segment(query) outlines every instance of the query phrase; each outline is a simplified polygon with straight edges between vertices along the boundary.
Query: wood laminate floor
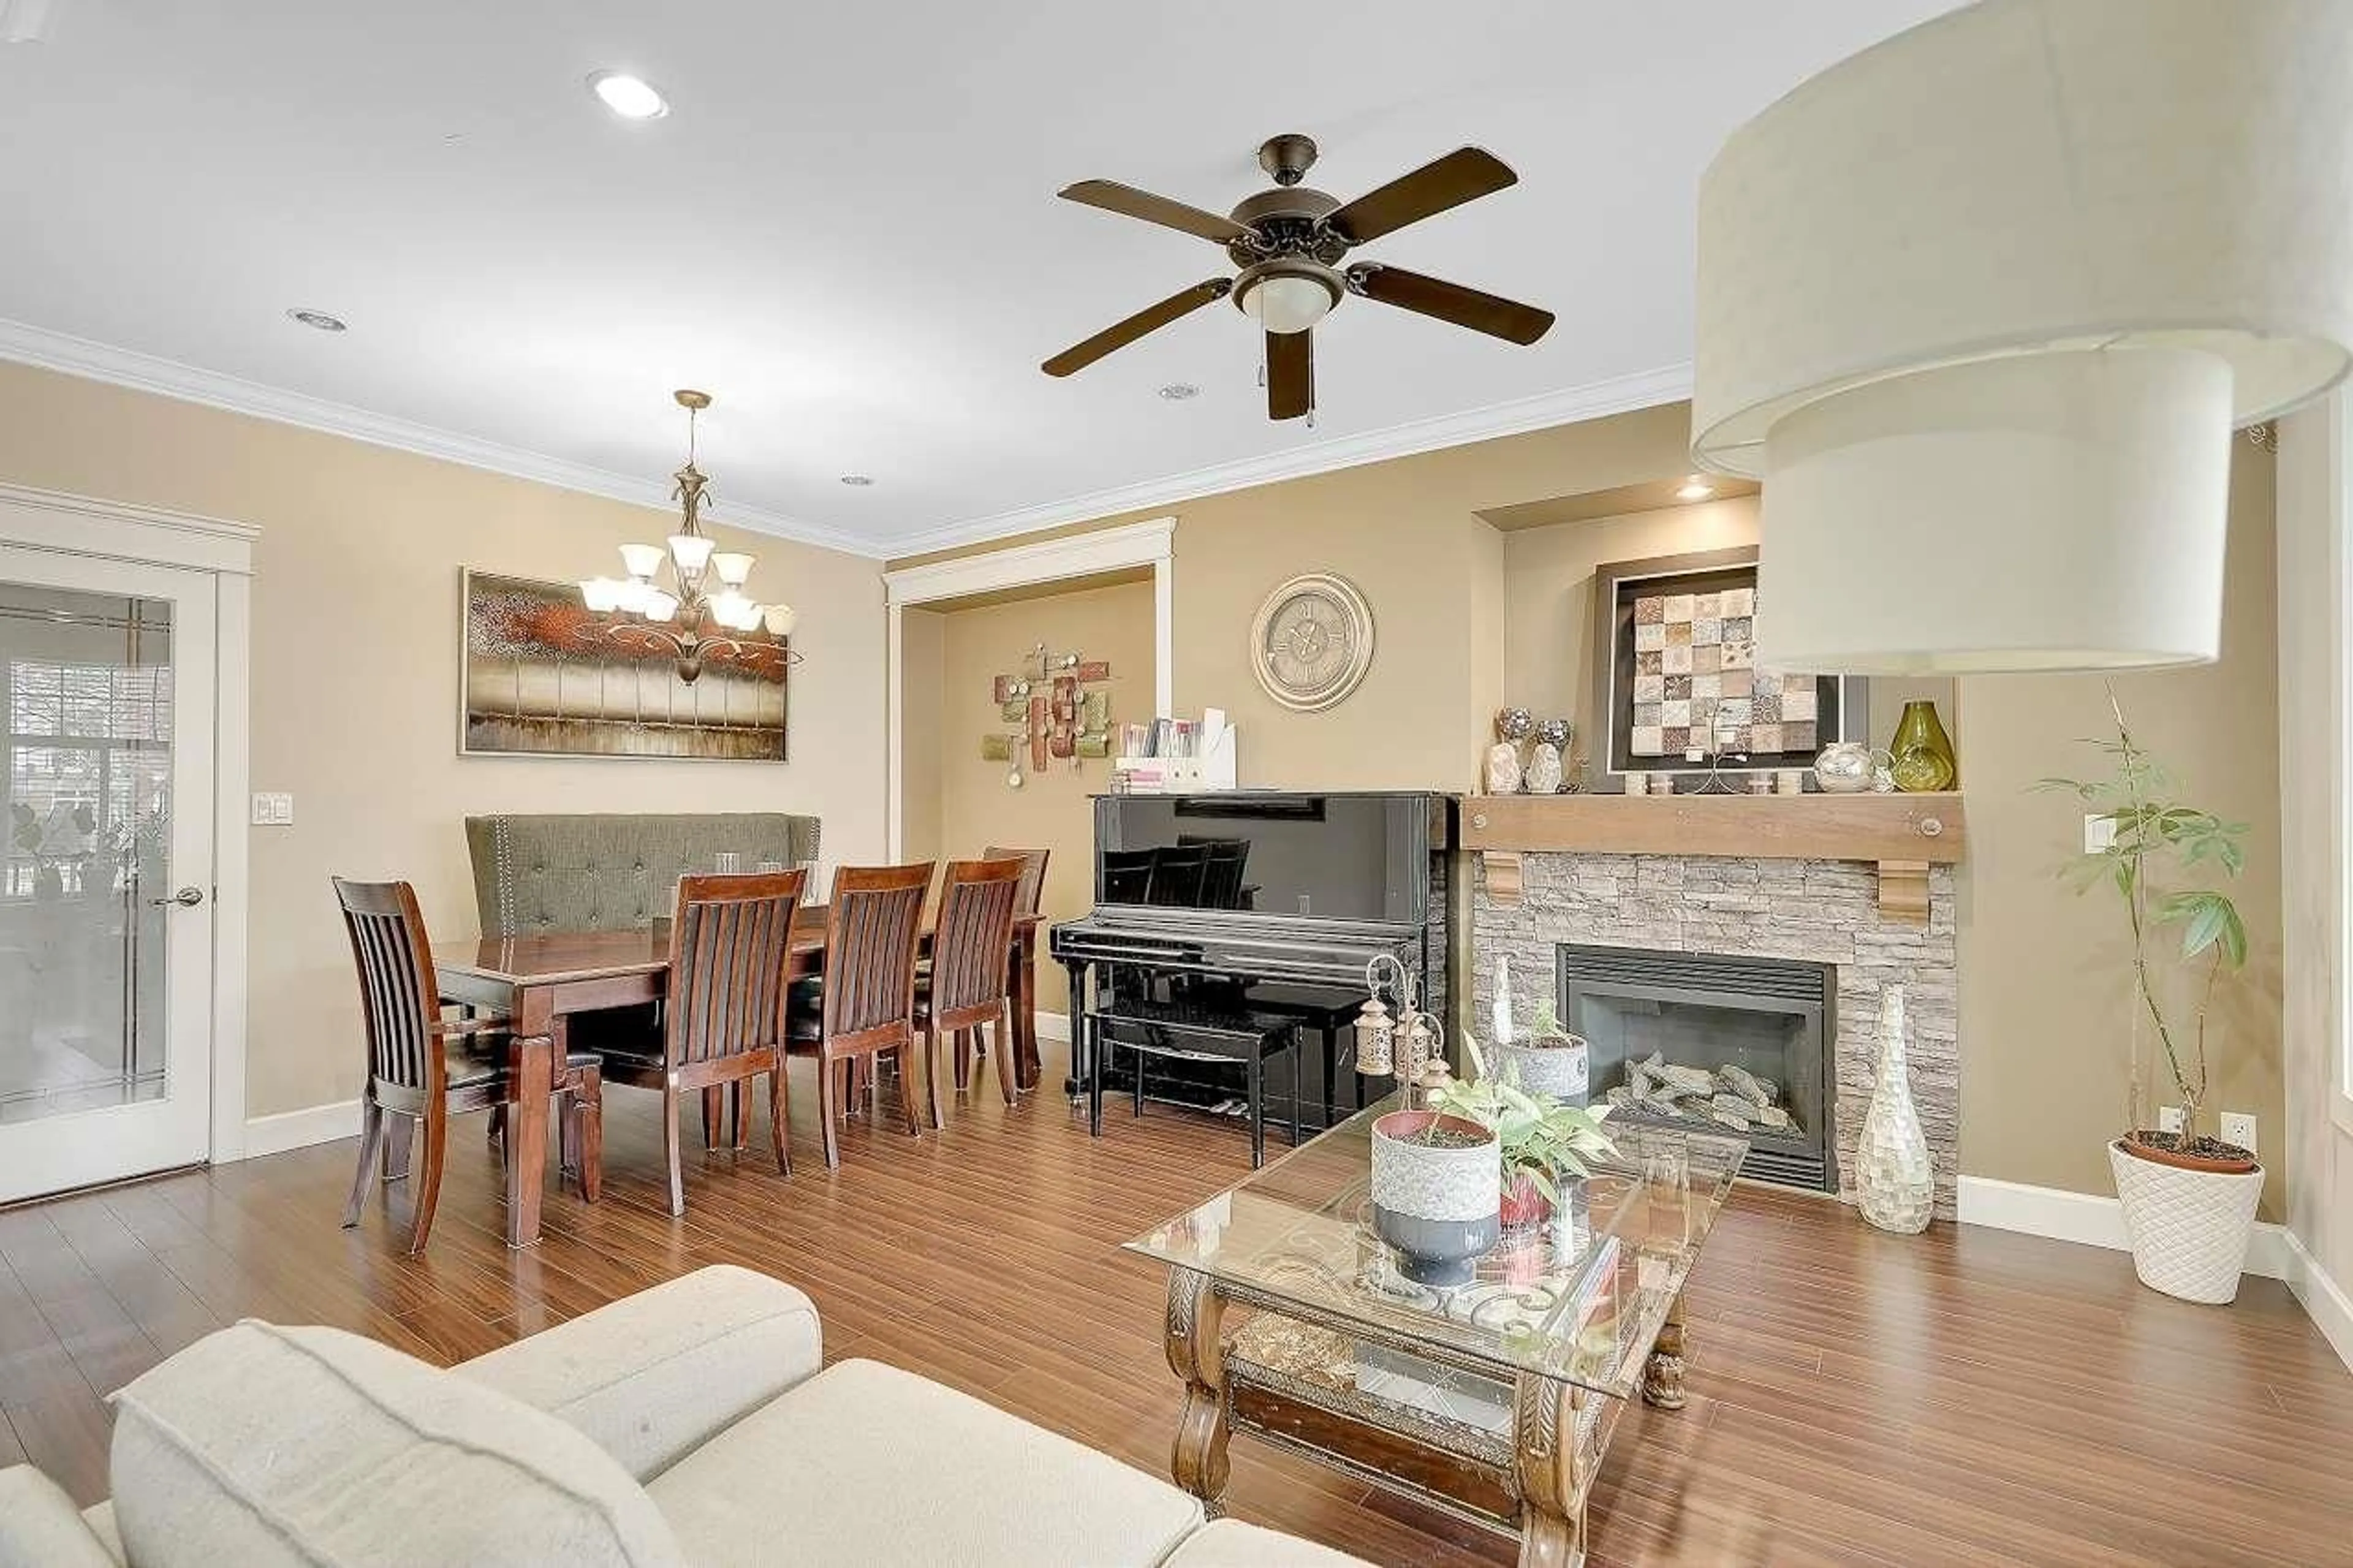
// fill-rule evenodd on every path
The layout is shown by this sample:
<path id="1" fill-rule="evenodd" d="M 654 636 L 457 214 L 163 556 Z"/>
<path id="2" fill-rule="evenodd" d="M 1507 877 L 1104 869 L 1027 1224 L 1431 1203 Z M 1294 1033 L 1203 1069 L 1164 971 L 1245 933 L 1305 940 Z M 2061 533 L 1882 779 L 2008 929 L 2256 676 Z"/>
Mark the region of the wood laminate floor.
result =
<path id="1" fill-rule="evenodd" d="M 889 1088 L 881 1126 L 853 1121 L 838 1173 L 822 1168 L 806 1067 L 796 1063 L 796 1174 L 782 1179 L 764 1155 L 690 1157 L 686 1216 L 663 1212 L 657 1096 L 609 1089 L 605 1200 L 550 1194 L 544 1243 L 521 1254 L 501 1246 L 498 1168 L 475 1116 L 459 1121 L 429 1256 L 406 1260 L 380 1204 L 354 1233 L 336 1227 L 355 1146 L 350 1141 L 0 1213 L 0 1461 L 31 1458 L 86 1503 L 104 1494 L 109 1414 L 100 1396 L 215 1327 L 245 1315 L 343 1325 L 439 1363 L 467 1358 L 706 1262 L 736 1262 L 798 1283 L 821 1308 L 828 1359 L 866 1355 L 919 1371 L 1162 1475 L 1179 1400 L 1161 1351 L 1162 1271 L 1115 1244 L 1244 1173 L 1243 1129 L 1159 1109 L 1137 1123 L 1114 1108 L 1097 1142 L 1052 1095 L 1007 1111 L 991 1084 L 953 1110 L 945 1133 L 911 1141 L 894 1129 Z M 2281 1285 L 2251 1279 L 2234 1309 L 2194 1308 L 2140 1289 L 2124 1256 L 1971 1227 L 1939 1226 L 1919 1239 L 1882 1236 L 1828 1201 L 1744 1187 L 1726 1212 L 1691 1286 L 1691 1402 L 1677 1415 L 1635 1407 L 1620 1428 L 1593 1502 L 1593 1563 L 2353 1563 L 2353 1381 Z M 1509 1563 L 1508 1543 L 1237 1438 L 1230 1509 L 1384 1563 Z"/>

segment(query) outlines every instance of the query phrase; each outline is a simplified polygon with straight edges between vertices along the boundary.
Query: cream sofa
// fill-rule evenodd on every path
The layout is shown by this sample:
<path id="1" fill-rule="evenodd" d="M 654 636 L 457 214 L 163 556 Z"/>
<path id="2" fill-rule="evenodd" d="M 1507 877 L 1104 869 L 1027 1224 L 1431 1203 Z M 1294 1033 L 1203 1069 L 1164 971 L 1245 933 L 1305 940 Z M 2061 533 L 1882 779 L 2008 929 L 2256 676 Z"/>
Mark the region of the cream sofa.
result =
<path id="1" fill-rule="evenodd" d="M 1199 1502 L 1154 1477 L 921 1377 L 867 1360 L 821 1369 L 819 1321 L 806 1295 L 742 1268 L 708 1268 L 445 1372 L 340 1330 L 242 1323 L 207 1336 L 119 1392 L 110 1463 L 114 1499 L 84 1511 L 31 1466 L 0 1471 L 0 1568 L 134 1568 L 510 1564 L 985 1565 L 1032 1568 L 1345 1568 L 1356 1559 L 1235 1521 L 1205 1521 Z"/>

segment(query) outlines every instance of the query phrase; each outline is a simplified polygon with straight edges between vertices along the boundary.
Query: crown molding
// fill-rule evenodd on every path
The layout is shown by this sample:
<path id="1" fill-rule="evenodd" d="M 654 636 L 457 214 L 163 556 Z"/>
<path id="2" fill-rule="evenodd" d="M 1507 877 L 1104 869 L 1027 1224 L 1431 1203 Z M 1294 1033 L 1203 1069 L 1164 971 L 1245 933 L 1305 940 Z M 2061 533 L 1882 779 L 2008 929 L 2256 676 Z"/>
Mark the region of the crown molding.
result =
<path id="1" fill-rule="evenodd" d="M 962 546 L 1116 514 L 1166 506 L 1213 495 L 1684 400 L 1693 393 L 1693 367 L 1686 363 L 1480 408 L 1296 447 L 1274 453 L 936 527 L 888 541 L 893 559 Z"/>
<path id="2" fill-rule="evenodd" d="M 662 511 L 673 510 L 666 483 L 626 475 L 402 419 L 13 321 L 0 320 L 0 358 L 81 377 Z M 877 542 L 782 515 L 730 503 L 723 524 L 877 560 L 887 552 Z"/>

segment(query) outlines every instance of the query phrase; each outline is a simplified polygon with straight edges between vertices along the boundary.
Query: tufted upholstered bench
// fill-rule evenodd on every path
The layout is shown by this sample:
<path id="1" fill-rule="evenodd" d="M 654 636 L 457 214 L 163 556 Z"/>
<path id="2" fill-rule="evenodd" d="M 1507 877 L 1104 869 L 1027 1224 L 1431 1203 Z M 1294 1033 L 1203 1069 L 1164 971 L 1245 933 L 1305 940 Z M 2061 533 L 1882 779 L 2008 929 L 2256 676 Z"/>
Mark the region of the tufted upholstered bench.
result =
<path id="1" fill-rule="evenodd" d="M 466 826 L 482 936 L 533 935 L 540 932 L 642 929 L 670 914 L 671 891 L 681 874 L 712 871 L 720 852 L 737 852 L 746 872 L 765 859 L 792 866 L 818 859 L 820 819 L 807 815 L 756 814 L 512 815 L 467 817 Z"/>

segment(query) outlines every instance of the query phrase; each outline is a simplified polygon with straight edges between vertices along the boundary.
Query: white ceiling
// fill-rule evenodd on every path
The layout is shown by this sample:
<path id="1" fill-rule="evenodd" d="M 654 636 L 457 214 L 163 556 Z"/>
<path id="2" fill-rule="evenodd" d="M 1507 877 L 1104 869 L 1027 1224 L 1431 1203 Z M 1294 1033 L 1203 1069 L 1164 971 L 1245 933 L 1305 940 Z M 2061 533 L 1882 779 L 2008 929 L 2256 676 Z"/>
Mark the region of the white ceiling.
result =
<path id="1" fill-rule="evenodd" d="M 1688 378 L 1694 187 L 1725 133 L 1808 74 L 1935 11 L 1947 0 L 1466 0 L 1297 7 L 1215 0 L 1146 7 L 1113 0 L 874 0 L 828 6 L 762 0 L 56 0 L 46 41 L 0 47 L 0 354 L 77 367 L 617 493 L 659 496 L 683 437 L 671 387 L 712 389 L 704 450 L 722 518 L 886 555 L 1679 395 Z M 1549 307 L 1560 322 L 1530 350 L 1352 299 L 1318 332 L 1318 424 L 1266 420 L 1252 330 L 1229 305 L 1213 306 L 1063 382 L 1038 372 L 1039 359 L 1188 283 L 1230 270 L 1216 246 L 1052 198 L 1071 180 L 1113 177 L 1220 211 L 1265 183 L 1253 160 L 1261 138 L 1303 130 L 1324 148 L 1309 182 L 1345 199 L 1465 142 L 1488 146 L 1520 172 L 1519 186 L 1388 237 L 1363 253 Z M 635 70 L 670 94 L 669 118 L 635 125 L 607 116 L 583 87 L 597 68 Z M 298 305 L 342 315 L 353 330 L 329 336 L 286 321 Z M 1187 403 L 1155 395 L 1177 380 L 1203 389 Z"/>

